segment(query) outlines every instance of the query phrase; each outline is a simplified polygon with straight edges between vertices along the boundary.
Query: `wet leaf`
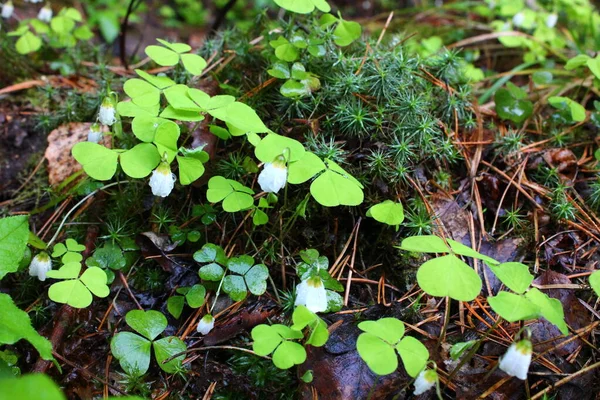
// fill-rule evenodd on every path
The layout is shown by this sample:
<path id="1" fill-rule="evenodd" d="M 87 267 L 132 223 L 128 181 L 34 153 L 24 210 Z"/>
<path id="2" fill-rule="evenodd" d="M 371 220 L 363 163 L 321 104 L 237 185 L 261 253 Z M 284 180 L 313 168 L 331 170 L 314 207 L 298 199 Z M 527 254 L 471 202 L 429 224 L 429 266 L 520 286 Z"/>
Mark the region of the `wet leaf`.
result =
<path id="1" fill-rule="evenodd" d="M 203 305 L 205 301 L 206 291 L 205 287 L 199 284 L 195 284 L 197 285 L 192 286 L 189 291 L 185 295 L 186 300 L 189 306 L 193 308 L 198 308 Z"/>
<path id="2" fill-rule="evenodd" d="M 533 288 L 525 294 L 525 297 L 534 304 L 539 307 L 541 316 L 559 328 L 562 334 L 567 335 L 569 331 L 564 319 L 564 311 L 561 302 L 558 300 L 550 297 L 536 288 Z"/>
<path id="3" fill-rule="evenodd" d="M 401 203 L 397 203 L 391 200 L 387 200 L 383 202 L 373 206 L 368 210 L 366 215 L 373 218 L 379 222 L 384 223 L 388 225 L 397 226 L 401 224 L 404 219 L 404 212 L 403 207 Z"/>
<path id="4" fill-rule="evenodd" d="M 281 369 L 288 369 L 295 365 L 301 364 L 305 361 L 307 356 L 306 351 L 303 346 L 298 343 L 293 342 L 289 341 L 283 341 L 279 346 L 273 353 L 273 362 L 275 366 Z"/>
<path id="5" fill-rule="evenodd" d="M 496 91 L 495 95 L 496 111 L 501 118 L 510 120 L 516 123 L 520 123 L 526 120 L 531 114 L 533 110 L 533 106 L 532 102 L 525 99 L 517 99 L 512 92 L 507 89 L 501 88 Z"/>
<path id="6" fill-rule="evenodd" d="M 594 291 L 595 291 L 597 296 L 600 296 L 600 271 L 596 271 L 590 275 L 589 280 L 590 285 Z"/>
<path id="7" fill-rule="evenodd" d="M 186 344 L 180 339 L 177 337 L 169 336 L 153 342 L 154 353 L 160 368 L 166 372 L 171 374 L 177 371 L 181 366 L 181 364 L 185 357 L 184 353 L 166 363 L 163 362 L 176 354 L 181 353 L 187 350 Z"/>
<path id="8" fill-rule="evenodd" d="M 398 361 L 396 353 L 393 347 L 388 343 L 382 341 L 380 337 L 370 333 L 363 333 L 358 338 L 356 345 L 358 352 L 361 357 L 373 372 L 379 375 L 386 375 L 395 371 L 398 366 Z"/>
<path id="9" fill-rule="evenodd" d="M 152 310 L 145 311 L 141 310 L 132 310 L 127 313 L 126 318 L 127 324 L 133 329 L 148 339 L 153 340 L 161 333 L 165 330 L 168 324 L 166 317 L 161 312 Z"/>
<path id="10" fill-rule="evenodd" d="M 520 321 L 524 321 L 537 318 L 540 313 L 540 308 L 525 297 L 519 294 L 510 293 L 505 291 L 501 291 L 495 296 L 488 297 L 488 302 L 494 311 L 503 318 L 510 322 Z"/>
<path id="11" fill-rule="evenodd" d="M 415 378 L 425 367 L 429 358 L 429 352 L 425 346 L 418 340 L 410 336 L 406 336 L 396 345 L 396 349 L 400 356 L 407 372 L 411 377 Z"/>
<path id="12" fill-rule="evenodd" d="M 112 354 L 119 360 L 120 364 L 124 371 L 133 376 L 141 376 L 148 370 L 151 356 L 151 348 L 152 342 L 136 334 L 129 332 L 119 332 L 112 338 L 110 346 Z"/>
<path id="13" fill-rule="evenodd" d="M 199 250 L 195 252 L 193 256 L 194 260 L 200 263 L 205 263 L 216 262 L 222 265 L 226 265 L 228 261 L 224 251 L 220 246 L 211 243 L 207 243 Z"/>
<path id="14" fill-rule="evenodd" d="M 448 296 L 453 299 L 463 301 L 471 301 L 477 297 L 481 290 L 482 284 L 480 277 L 473 269 L 454 255 L 448 255 L 432 259 L 422 264 L 417 273 L 417 280 L 420 287 L 427 293 L 433 296 L 442 297 Z"/>
<path id="15" fill-rule="evenodd" d="M 0 219 L 0 280 L 8 273 L 16 272 L 18 268 L 25 251 L 29 237 L 28 216 L 13 216 Z"/>
<path id="16" fill-rule="evenodd" d="M 517 262 L 508 262 L 497 265 L 488 264 L 489 267 L 503 284 L 516 293 L 523 294 L 529 287 L 534 278 L 532 274 L 529 272 L 529 268 L 524 264 Z"/>
<path id="17" fill-rule="evenodd" d="M 98 180 L 103 181 L 111 179 L 116 172 L 118 160 L 118 153 L 99 144 L 90 142 L 81 142 L 72 147 L 72 152 L 73 156 L 82 166 L 85 172 L 91 177 Z"/>
<path id="18" fill-rule="evenodd" d="M 182 296 L 172 296 L 167 299 L 167 309 L 170 314 L 177 319 L 181 316 L 185 302 L 185 298 Z"/>
<path id="19" fill-rule="evenodd" d="M 204 280 L 213 281 L 220 281 L 224 274 L 224 270 L 219 264 L 215 263 L 211 263 L 200 268 L 199 273 L 200 278 Z"/>
<path id="20" fill-rule="evenodd" d="M 449 253 L 450 249 L 442 239 L 434 235 L 423 235 L 421 236 L 413 236 L 403 239 L 400 246 L 402 250 L 414 252 L 437 253 Z"/>
<path id="21" fill-rule="evenodd" d="M 92 257 L 88 258 L 86 261 L 86 265 L 91 267 L 93 266 L 106 269 L 109 268 L 115 270 L 120 270 L 126 266 L 126 260 L 121 249 L 116 245 L 107 242 L 100 248 L 96 249 Z"/>
<path id="22" fill-rule="evenodd" d="M 395 318 L 382 318 L 376 321 L 365 321 L 358 324 L 359 329 L 370 334 L 374 335 L 392 345 L 396 345 L 403 335 L 405 330 L 403 322 Z"/>

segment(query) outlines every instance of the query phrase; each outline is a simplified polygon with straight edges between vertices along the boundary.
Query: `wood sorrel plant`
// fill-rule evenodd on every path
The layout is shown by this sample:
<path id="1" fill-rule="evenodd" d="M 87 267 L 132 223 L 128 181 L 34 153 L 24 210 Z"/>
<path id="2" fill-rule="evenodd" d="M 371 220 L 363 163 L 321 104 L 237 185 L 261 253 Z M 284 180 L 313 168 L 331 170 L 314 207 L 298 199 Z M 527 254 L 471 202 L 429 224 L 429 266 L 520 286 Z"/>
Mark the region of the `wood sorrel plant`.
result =
<path id="1" fill-rule="evenodd" d="M 428 235 L 410 237 L 403 240 L 399 248 L 407 251 L 421 253 L 447 253 L 447 255 L 432 258 L 421 265 L 417 273 L 417 282 L 423 291 L 433 296 L 449 298 L 462 301 L 471 301 L 480 294 L 482 285 L 481 279 L 475 271 L 458 257 L 464 256 L 482 260 L 503 284 L 513 292 L 501 291 L 495 296 L 488 297 L 488 302 L 494 311 L 509 322 L 522 321 L 540 318 L 544 318 L 556 326 L 564 335 L 568 334 L 568 327 L 564 320 L 564 311 L 560 301 L 552 298 L 531 285 L 533 278 L 527 266 L 518 262 L 511 262 L 501 263 L 451 239 L 444 240 L 436 236 Z"/>

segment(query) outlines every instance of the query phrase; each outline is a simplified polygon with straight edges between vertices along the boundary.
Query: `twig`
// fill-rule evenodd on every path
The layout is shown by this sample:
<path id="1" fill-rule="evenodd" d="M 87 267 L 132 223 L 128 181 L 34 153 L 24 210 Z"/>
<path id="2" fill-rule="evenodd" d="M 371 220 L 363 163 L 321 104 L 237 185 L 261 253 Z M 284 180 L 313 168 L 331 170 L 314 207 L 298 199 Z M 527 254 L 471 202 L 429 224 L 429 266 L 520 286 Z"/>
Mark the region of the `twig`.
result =
<path id="1" fill-rule="evenodd" d="M 358 238 L 358 233 L 360 228 L 360 224 L 362 219 L 360 216 L 356 224 L 352 255 L 349 268 L 348 274 L 348 278 L 346 284 L 346 289 L 344 299 L 344 306 L 348 306 L 349 293 L 352 281 L 352 277 L 354 268 L 355 257 L 357 248 Z"/>
<path id="2" fill-rule="evenodd" d="M 569 382 L 575 378 L 588 372 L 596 368 L 600 367 L 600 362 L 596 362 L 598 363 L 593 364 L 574 373 L 558 381 L 551 386 L 539 392 L 530 399 L 533 400 L 537 399 L 543 396 L 549 392 Z"/>

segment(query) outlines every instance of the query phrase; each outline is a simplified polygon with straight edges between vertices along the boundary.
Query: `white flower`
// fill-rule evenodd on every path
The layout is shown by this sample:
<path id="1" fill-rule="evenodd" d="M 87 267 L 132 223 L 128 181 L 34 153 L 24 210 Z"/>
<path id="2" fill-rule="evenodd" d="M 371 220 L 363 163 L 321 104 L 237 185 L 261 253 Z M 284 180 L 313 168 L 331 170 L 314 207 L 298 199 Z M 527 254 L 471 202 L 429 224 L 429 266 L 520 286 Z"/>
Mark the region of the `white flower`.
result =
<path id="1" fill-rule="evenodd" d="M 549 28 L 553 28 L 556 24 L 558 20 L 558 15 L 555 13 L 553 13 L 548 15 L 545 22 L 547 27 Z"/>
<path id="2" fill-rule="evenodd" d="M 214 317 L 210 314 L 205 314 L 198 324 L 197 328 L 197 332 L 202 333 L 200 334 L 205 335 L 209 333 L 214 327 L 215 322 L 214 321 Z"/>
<path id="3" fill-rule="evenodd" d="M 499 368 L 511 376 L 514 376 L 522 380 L 526 379 L 532 356 L 532 343 L 528 340 L 522 340 L 512 344 L 501 359 L 499 364 Z"/>
<path id="4" fill-rule="evenodd" d="M 47 272 L 52 269 L 52 264 L 50 258 L 47 253 L 41 252 L 34 257 L 31 262 L 29 268 L 29 275 L 33 277 L 37 277 L 41 281 L 45 281 Z"/>
<path id="5" fill-rule="evenodd" d="M 522 12 L 516 13 L 513 17 L 512 21 L 515 26 L 520 27 L 525 21 L 525 14 Z"/>
<path id="6" fill-rule="evenodd" d="M 11 17 L 14 11 L 14 7 L 11 1 L 7 1 L 2 7 L 1 14 L 2 18 L 3 18 L 7 19 Z"/>
<path id="7" fill-rule="evenodd" d="M 110 98 L 106 97 L 103 101 L 100 107 L 98 115 L 98 120 L 104 125 L 110 126 L 116 122 L 116 111 L 114 106 Z"/>
<path id="8" fill-rule="evenodd" d="M 427 369 L 420 372 L 416 379 L 414 383 L 415 388 L 414 392 L 414 396 L 422 394 L 431 389 L 436 383 L 438 379 L 437 371 L 431 369 Z"/>
<path id="9" fill-rule="evenodd" d="M 276 193 L 285 186 L 287 179 L 287 170 L 283 156 L 279 156 L 273 163 L 266 163 L 258 178 L 258 183 L 263 191 L 268 192 Z"/>
<path id="10" fill-rule="evenodd" d="M 40 21 L 48 23 L 51 21 L 53 14 L 51 7 L 47 4 L 41 9 L 40 10 L 37 17 Z"/>
<path id="11" fill-rule="evenodd" d="M 97 143 L 102 139 L 102 133 L 100 129 L 100 126 L 96 123 L 91 125 L 89 130 L 88 132 L 88 136 L 87 140 L 90 142 Z"/>
<path id="12" fill-rule="evenodd" d="M 161 164 L 153 171 L 150 179 L 149 184 L 152 190 L 153 195 L 161 197 L 167 197 L 171 192 L 174 186 L 176 180 L 176 176 L 171 172 L 169 164 L 165 162 L 161 162 Z"/>
<path id="13" fill-rule="evenodd" d="M 315 313 L 324 311 L 328 308 L 327 293 L 320 277 L 316 276 L 303 281 L 297 286 L 297 294 L 295 302 L 295 306 L 304 305 L 311 311 Z"/>

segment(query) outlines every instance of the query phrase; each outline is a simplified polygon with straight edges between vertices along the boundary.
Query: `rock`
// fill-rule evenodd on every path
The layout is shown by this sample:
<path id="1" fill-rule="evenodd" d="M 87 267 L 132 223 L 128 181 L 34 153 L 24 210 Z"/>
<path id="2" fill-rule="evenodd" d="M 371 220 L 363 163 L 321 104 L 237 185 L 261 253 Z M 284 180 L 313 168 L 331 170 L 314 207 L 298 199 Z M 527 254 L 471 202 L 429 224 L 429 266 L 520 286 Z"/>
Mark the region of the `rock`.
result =
<path id="1" fill-rule="evenodd" d="M 71 150 L 74 145 L 79 142 L 86 141 L 88 133 L 91 123 L 77 123 L 73 122 L 61 126 L 52 131 L 48 136 L 48 146 L 45 152 L 45 157 L 48 162 L 48 177 L 50 185 L 56 185 L 61 183 L 74 173 L 80 171 L 82 167 L 72 156 Z M 102 144 L 109 148 L 111 143 L 110 136 L 104 136 Z M 108 132 L 107 128 L 103 127 L 102 132 Z"/>

